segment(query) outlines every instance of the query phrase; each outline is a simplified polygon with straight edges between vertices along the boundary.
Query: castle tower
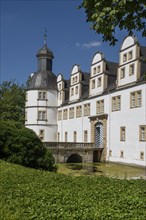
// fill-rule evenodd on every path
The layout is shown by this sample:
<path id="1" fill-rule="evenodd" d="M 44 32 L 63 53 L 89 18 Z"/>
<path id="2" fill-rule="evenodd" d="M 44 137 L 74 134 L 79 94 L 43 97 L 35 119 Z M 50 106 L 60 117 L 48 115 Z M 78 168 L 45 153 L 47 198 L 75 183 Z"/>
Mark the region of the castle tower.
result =
<path id="1" fill-rule="evenodd" d="M 40 138 L 43 142 L 52 142 L 57 141 L 57 88 L 56 77 L 52 71 L 52 63 L 53 57 L 54 59 L 53 52 L 47 47 L 46 32 L 45 30 L 44 39 L 44 44 L 42 48 L 38 51 L 36 56 L 38 60 L 38 68 L 37 72 L 33 73 L 30 77 L 27 84 L 26 98 L 25 115 L 25 126 L 35 131 L 35 132 Z"/>

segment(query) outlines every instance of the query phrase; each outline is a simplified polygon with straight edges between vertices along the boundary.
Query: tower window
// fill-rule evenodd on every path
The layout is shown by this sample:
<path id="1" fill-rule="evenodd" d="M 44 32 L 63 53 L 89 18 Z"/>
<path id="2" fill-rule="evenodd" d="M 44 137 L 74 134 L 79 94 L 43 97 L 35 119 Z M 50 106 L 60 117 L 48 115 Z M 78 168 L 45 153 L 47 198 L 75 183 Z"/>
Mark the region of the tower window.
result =
<path id="1" fill-rule="evenodd" d="M 38 111 L 38 120 L 40 120 L 45 121 L 46 119 L 46 111 Z"/>
<path id="2" fill-rule="evenodd" d="M 38 99 L 42 100 L 46 100 L 46 92 L 42 91 L 41 91 L 39 92 L 38 93 Z"/>
<path id="3" fill-rule="evenodd" d="M 39 138 L 42 140 L 44 140 L 44 132 L 45 134 L 44 130 L 39 130 Z"/>

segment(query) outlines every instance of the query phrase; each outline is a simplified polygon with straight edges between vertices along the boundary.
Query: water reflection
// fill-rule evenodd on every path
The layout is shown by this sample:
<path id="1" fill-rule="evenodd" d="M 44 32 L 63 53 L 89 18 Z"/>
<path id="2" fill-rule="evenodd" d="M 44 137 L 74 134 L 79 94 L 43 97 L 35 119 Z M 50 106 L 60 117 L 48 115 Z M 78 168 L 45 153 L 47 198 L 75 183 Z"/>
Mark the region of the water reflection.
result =
<path id="1" fill-rule="evenodd" d="M 117 164 L 111 163 L 93 163 L 89 164 L 77 163 L 67 163 L 69 164 L 64 164 L 64 165 L 68 170 L 73 171 L 73 175 L 76 174 L 76 170 L 80 175 L 102 175 L 117 178 L 136 179 L 141 179 L 139 178 L 146 179 L 146 172 L 145 168 L 139 167 L 134 167 L 126 165 Z"/>

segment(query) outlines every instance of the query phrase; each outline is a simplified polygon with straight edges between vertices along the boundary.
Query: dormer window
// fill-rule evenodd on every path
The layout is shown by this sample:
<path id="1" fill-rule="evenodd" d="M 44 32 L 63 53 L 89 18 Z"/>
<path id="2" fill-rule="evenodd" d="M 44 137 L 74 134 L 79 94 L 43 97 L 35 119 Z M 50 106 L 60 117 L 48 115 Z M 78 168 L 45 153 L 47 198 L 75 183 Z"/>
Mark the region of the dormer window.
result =
<path id="1" fill-rule="evenodd" d="M 129 69 L 129 73 L 130 77 L 132 75 L 134 75 L 134 64 L 133 64 L 131 65 L 130 65 Z"/>
<path id="2" fill-rule="evenodd" d="M 96 73 L 96 67 L 94 67 L 93 70 L 93 75 L 97 74 Z"/>
<path id="3" fill-rule="evenodd" d="M 96 88 L 95 87 L 95 80 L 92 80 L 92 89 Z"/>
<path id="4" fill-rule="evenodd" d="M 59 100 L 61 100 L 61 91 L 59 94 Z"/>
<path id="5" fill-rule="evenodd" d="M 127 60 L 127 53 L 123 55 L 123 62 L 126 62 Z"/>
<path id="6" fill-rule="evenodd" d="M 100 71 L 100 66 L 101 65 L 97 66 L 97 73 L 101 72 Z"/>
<path id="7" fill-rule="evenodd" d="M 122 68 L 120 73 L 120 77 L 121 79 L 125 78 L 125 68 Z"/>
<path id="8" fill-rule="evenodd" d="M 97 86 L 100 87 L 101 85 L 101 77 L 98 78 Z"/>
<path id="9" fill-rule="evenodd" d="M 59 85 L 59 90 L 61 90 L 61 82 Z"/>
<path id="10" fill-rule="evenodd" d="M 128 60 L 131 60 L 133 57 L 133 52 L 131 50 L 128 54 Z"/>
<path id="11" fill-rule="evenodd" d="M 78 86 L 76 86 L 75 90 L 75 94 L 78 94 Z"/>
<path id="12" fill-rule="evenodd" d="M 74 88 L 71 88 L 71 96 L 75 95 L 74 94 Z"/>

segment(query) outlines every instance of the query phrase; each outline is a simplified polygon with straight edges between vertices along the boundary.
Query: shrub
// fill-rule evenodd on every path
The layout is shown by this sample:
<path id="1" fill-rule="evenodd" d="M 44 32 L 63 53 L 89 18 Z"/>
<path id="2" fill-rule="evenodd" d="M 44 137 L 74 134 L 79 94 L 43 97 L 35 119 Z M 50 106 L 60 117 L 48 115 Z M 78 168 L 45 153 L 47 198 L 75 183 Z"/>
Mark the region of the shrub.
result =
<path id="1" fill-rule="evenodd" d="M 16 123 L 12 121 L 0 121 L 0 158 L 10 162 L 14 163 L 33 168 L 46 170 L 53 171 L 55 168 L 55 161 L 53 157 L 51 152 L 50 152 L 46 149 L 41 141 L 35 133 L 35 132 L 27 128 L 26 128 L 19 123 Z"/>

